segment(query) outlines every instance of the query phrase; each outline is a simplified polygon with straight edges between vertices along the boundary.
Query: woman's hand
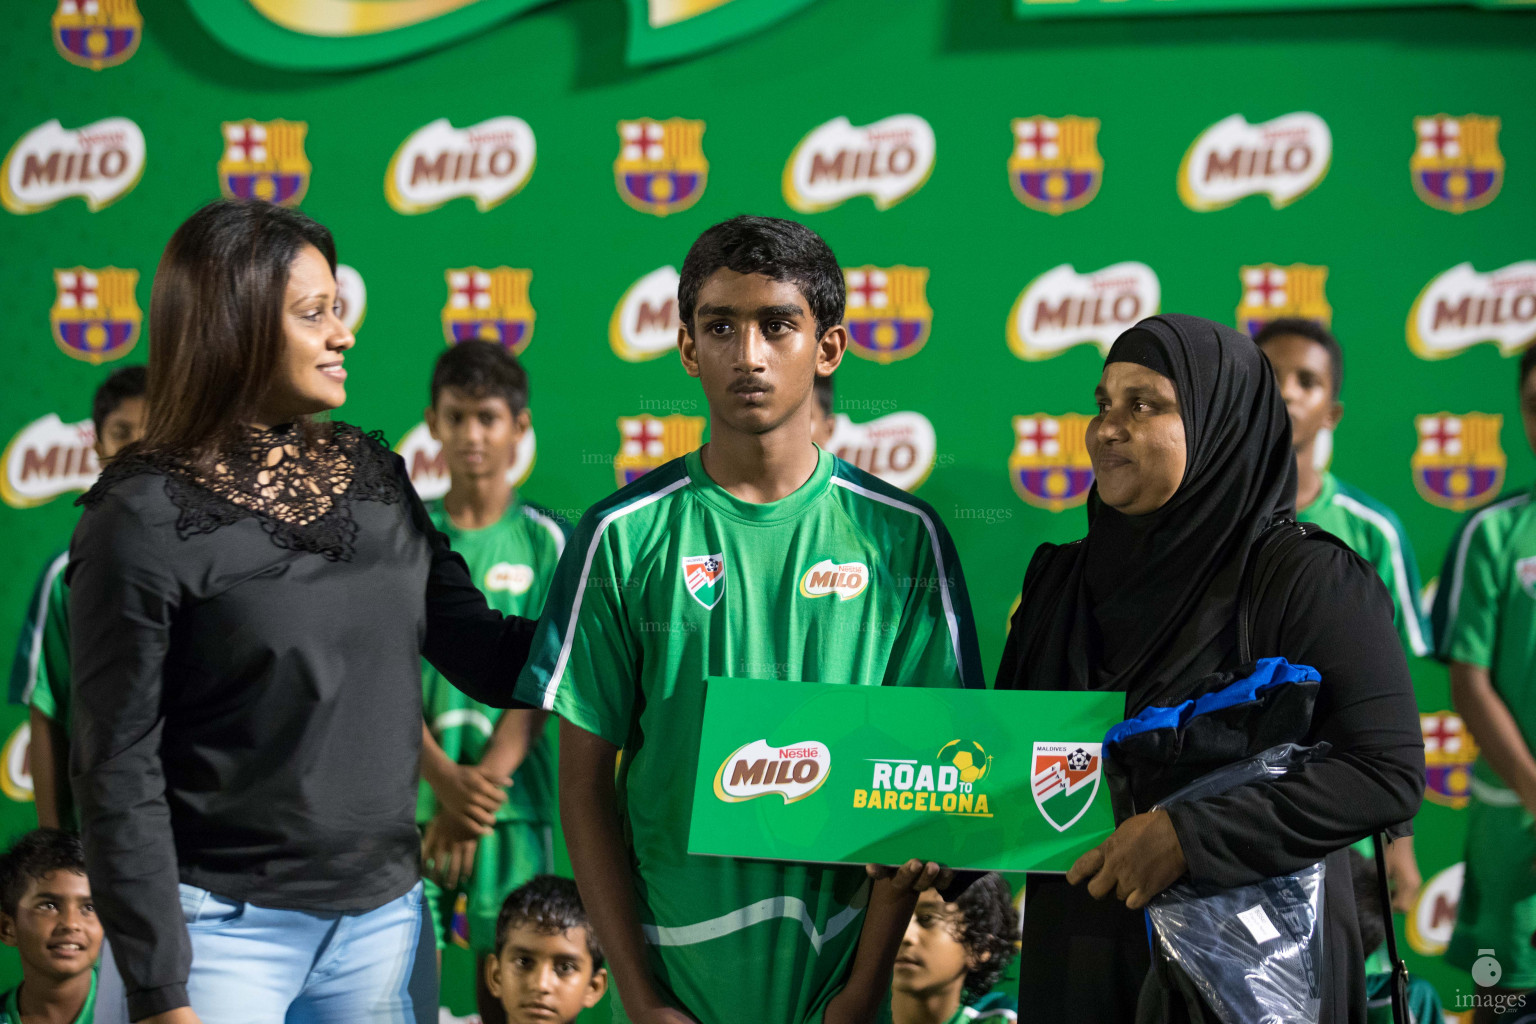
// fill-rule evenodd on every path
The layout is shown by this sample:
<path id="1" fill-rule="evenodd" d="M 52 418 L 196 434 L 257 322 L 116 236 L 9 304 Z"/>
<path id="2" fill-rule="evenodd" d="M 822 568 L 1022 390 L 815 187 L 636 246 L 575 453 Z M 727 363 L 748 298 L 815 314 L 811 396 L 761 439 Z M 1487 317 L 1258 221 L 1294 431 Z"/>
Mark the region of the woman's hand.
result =
<path id="1" fill-rule="evenodd" d="M 460 881 L 468 878 L 472 871 L 479 841 L 476 837 L 462 838 L 450 827 L 446 827 L 439 816 L 434 816 L 427 826 L 422 841 L 422 859 L 427 874 L 439 885 L 450 890 L 456 888 Z"/>
<path id="2" fill-rule="evenodd" d="M 507 799 L 506 790 L 513 784 L 510 778 L 492 778 L 476 765 L 455 765 L 444 769 L 438 777 L 429 781 L 442 811 L 461 820 L 478 835 L 488 835 L 494 828 L 496 814 Z"/>
<path id="3" fill-rule="evenodd" d="M 1102 899 L 1111 892 L 1131 910 L 1139 910 L 1186 872 L 1187 866 L 1176 832 L 1167 813 L 1160 808 L 1127 819 L 1100 845 L 1081 856 L 1066 875 L 1067 881 L 1074 886 L 1088 880 L 1088 892 L 1096 899 Z"/>

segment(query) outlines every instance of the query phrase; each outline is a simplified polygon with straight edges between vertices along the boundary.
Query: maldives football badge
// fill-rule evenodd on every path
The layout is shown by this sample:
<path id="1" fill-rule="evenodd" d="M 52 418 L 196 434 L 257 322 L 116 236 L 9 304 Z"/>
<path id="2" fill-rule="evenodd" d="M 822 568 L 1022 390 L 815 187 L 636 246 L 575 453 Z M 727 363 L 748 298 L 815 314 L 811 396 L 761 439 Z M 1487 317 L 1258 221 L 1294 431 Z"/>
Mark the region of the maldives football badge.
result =
<path id="1" fill-rule="evenodd" d="M 725 570 L 722 553 L 702 556 L 684 556 L 682 560 L 686 587 L 693 598 L 707 610 L 713 610 L 725 593 Z"/>
<path id="2" fill-rule="evenodd" d="M 1016 439 L 1009 461 L 1010 476 L 1016 492 L 1028 504 L 1054 512 L 1058 512 L 1085 504 L 1094 478 L 1086 447 L 1086 430 L 1090 418 L 1082 414 L 1069 413 L 1059 416 L 1042 415 L 1013 417 Z"/>
<path id="3" fill-rule="evenodd" d="M 1237 328 L 1253 337 L 1271 321 L 1282 318 L 1296 318 L 1311 321 L 1326 327 L 1330 326 L 1332 311 L 1324 291 L 1328 267 L 1296 264 L 1284 267 L 1269 263 L 1241 267 L 1242 298 L 1236 312 Z"/>
<path id="4" fill-rule="evenodd" d="M 1516 561 L 1516 577 L 1527 594 L 1536 600 L 1536 557 L 1528 557 Z"/>
<path id="5" fill-rule="evenodd" d="M 917 353 L 929 339 L 933 313 L 925 297 L 928 268 L 859 266 L 844 269 L 847 298 L 845 320 L 854 354 L 882 364 L 907 358 Z"/>
<path id="6" fill-rule="evenodd" d="M 1101 743 L 1034 742 L 1031 778 L 1034 801 L 1042 816 L 1057 832 L 1064 832 L 1079 820 L 1091 806 L 1098 790 L 1101 776 Z"/>
<path id="7" fill-rule="evenodd" d="M 1498 146 L 1499 118 L 1470 115 L 1455 117 L 1440 115 L 1414 118 L 1416 146 L 1410 161 L 1410 175 L 1415 192 L 1427 205 L 1457 214 L 1487 206 L 1498 195 L 1504 179 L 1505 163 Z"/>
<path id="8" fill-rule="evenodd" d="M 138 48 L 143 34 L 143 20 L 134 0 L 59 0 L 51 21 L 53 39 L 56 49 L 63 58 L 74 64 L 96 70 L 119 65 L 131 58 Z"/>
<path id="9" fill-rule="evenodd" d="M 246 119 L 222 123 L 224 150 L 217 167 L 221 191 L 227 198 L 256 199 L 286 206 L 297 205 L 305 195 L 312 168 L 303 148 L 308 123 L 281 119 L 265 122 Z"/>
<path id="10" fill-rule="evenodd" d="M 1421 497 L 1432 504 L 1460 512 L 1482 504 L 1496 495 L 1504 480 L 1507 459 L 1498 441 L 1503 415 L 1478 413 L 1454 414 L 1442 413 L 1415 417 L 1419 442 L 1411 461 L 1415 486 Z"/>
<path id="11" fill-rule="evenodd" d="M 619 418 L 620 450 L 613 462 L 618 486 L 626 486 L 652 470 L 701 446 L 706 417 L 674 414 L 659 418 L 648 414 L 636 416 Z"/>
<path id="12" fill-rule="evenodd" d="M 688 209 L 702 197 L 706 186 L 709 166 L 702 149 L 702 139 L 705 129 L 705 121 L 671 118 L 663 121 L 642 118 L 617 122 L 621 149 L 614 163 L 615 186 L 624 202 L 642 212 L 662 216 Z"/>
<path id="13" fill-rule="evenodd" d="M 532 270 L 504 267 L 487 269 L 472 266 L 447 270 L 448 300 L 441 313 L 445 338 L 449 345 L 470 339 L 487 340 L 499 345 L 520 356 L 530 342 L 534 327 L 535 313 L 529 298 Z"/>
<path id="14" fill-rule="evenodd" d="M 49 315 L 54 341 L 70 357 L 96 365 L 121 358 L 131 351 L 140 335 L 142 313 L 134 297 L 139 271 L 112 267 L 95 269 L 76 267 L 54 270 L 56 298 Z"/>
<path id="15" fill-rule="evenodd" d="M 1028 207 L 1055 215 L 1082 208 L 1098 194 L 1103 174 L 1103 160 L 1097 148 L 1098 119 L 1069 116 L 1061 118 L 1036 117 L 1013 120 L 1014 146 L 1008 165 L 1010 183 L 1017 198 Z"/>

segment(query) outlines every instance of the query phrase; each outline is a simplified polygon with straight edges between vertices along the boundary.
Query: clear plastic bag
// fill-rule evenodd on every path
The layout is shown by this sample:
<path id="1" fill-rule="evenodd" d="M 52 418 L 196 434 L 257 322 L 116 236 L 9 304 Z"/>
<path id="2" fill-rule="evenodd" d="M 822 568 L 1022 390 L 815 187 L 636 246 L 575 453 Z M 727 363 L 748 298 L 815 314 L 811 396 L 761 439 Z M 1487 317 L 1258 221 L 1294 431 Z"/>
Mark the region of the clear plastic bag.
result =
<path id="1" fill-rule="evenodd" d="M 1187 882 L 1176 883 L 1148 905 L 1149 923 L 1159 947 L 1193 985 L 1223 1024 L 1315 1024 L 1319 1020 L 1324 864 L 1318 863 L 1298 872 L 1231 889 L 1202 894 Z M 1278 777 L 1291 767 L 1320 755 L 1319 749 L 1286 744 L 1211 772 L 1161 802 L 1167 804 L 1210 796 L 1247 783 Z"/>

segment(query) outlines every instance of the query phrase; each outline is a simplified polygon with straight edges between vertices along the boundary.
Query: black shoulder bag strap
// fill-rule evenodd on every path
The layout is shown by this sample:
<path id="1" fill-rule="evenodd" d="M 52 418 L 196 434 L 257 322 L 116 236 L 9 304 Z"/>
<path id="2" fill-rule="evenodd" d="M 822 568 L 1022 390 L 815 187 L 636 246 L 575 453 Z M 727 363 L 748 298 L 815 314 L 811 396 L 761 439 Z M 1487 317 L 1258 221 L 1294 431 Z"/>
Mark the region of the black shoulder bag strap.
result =
<path id="1" fill-rule="evenodd" d="M 1268 576 L 1267 569 L 1279 555 L 1319 530 L 1315 525 L 1283 520 L 1270 524 L 1255 546 L 1256 552 L 1245 568 L 1239 599 L 1238 621 L 1239 659 L 1244 664 L 1252 662 L 1251 640 L 1253 632 L 1253 616 L 1257 603 L 1257 592 Z M 1391 908 L 1390 890 L 1386 870 L 1384 833 L 1375 833 L 1373 837 L 1379 895 L 1385 923 L 1386 941 L 1392 976 L 1390 992 L 1394 1024 L 1411 1024 L 1407 1006 L 1408 971 L 1399 954 Z"/>

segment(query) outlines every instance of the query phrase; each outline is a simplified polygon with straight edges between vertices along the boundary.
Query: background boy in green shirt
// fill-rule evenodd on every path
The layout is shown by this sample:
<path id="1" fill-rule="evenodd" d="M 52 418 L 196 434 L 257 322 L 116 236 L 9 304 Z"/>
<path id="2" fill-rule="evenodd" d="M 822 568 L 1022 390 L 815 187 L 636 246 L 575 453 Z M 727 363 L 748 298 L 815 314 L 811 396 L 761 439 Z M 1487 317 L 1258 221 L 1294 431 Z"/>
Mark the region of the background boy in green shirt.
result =
<path id="1" fill-rule="evenodd" d="M 1465 876 L 1456 925 L 1444 958 L 1466 971 L 1489 949 L 1503 970 L 1497 987 L 1479 985 L 1479 993 L 1526 993 L 1524 1010 L 1510 1012 L 1503 1019 L 1514 1019 L 1536 1007 L 1536 916 L 1536 712 L 1536 489 L 1508 495 L 1471 514 L 1452 541 L 1438 587 L 1433 617 L 1439 657 L 1450 665 L 1453 704 L 1480 748 L 1471 785 Z M 1536 347 L 1526 351 L 1519 365 L 1520 410 L 1528 444 L 1536 452 Z M 1485 1006 L 1476 1011 L 1478 1024 L 1502 1019 Z"/>
<path id="2" fill-rule="evenodd" d="M 977 645 L 962 573 L 947 532 L 929 506 L 818 449 L 811 441 L 813 379 L 833 374 L 846 349 L 843 273 L 827 244 L 799 223 L 743 216 L 708 229 L 691 248 L 681 272 L 679 349 L 684 369 L 700 380 L 710 409 L 710 443 L 655 470 L 587 511 L 563 557 L 516 697 L 561 715 L 560 813 L 578 884 L 616 980 L 615 1019 L 660 1024 L 787 1024 L 868 1020 L 888 995 L 891 965 L 918 892 L 936 881 L 940 866 L 913 861 L 871 885 L 864 868 L 692 856 L 686 850 L 707 675 L 865 685 L 980 686 Z"/>
<path id="3" fill-rule="evenodd" d="M 10 702 L 30 705 L 30 759 L 38 824 L 44 828 L 73 827 L 77 824 L 69 786 L 70 671 L 68 595 L 64 571 L 68 562 L 67 548 L 48 562 L 36 586 L 18 642 L 10 682 Z M 95 435 L 93 446 L 99 461 L 103 464 L 129 444 L 143 437 L 146 419 L 147 371 L 141 364 L 117 368 L 100 385 L 93 396 L 92 419 Z"/>
<path id="4" fill-rule="evenodd" d="M 487 1022 L 499 1020 L 500 1007 L 489 991 L 480 962 L 494 951 L 495 923 L 505 897 L 521 883 L 552 868 L 552 832 L 555 816 L 553 755 L 543 730 L 547 716 L 540 712 L 502 711 L 475 702 L 423 661 L 423 728 L 418 822 L 422 826 L 426 892 L 440 952 L 449 941 L 475 951 L 477 1004 Z M 443 351 L 434 369 L 425 421 L 440 443 L 451 483 L 445 497 L 426 503 L 431 520 L 448 538 L 493 607 L 507 614 L 537 617 L 565 541 L 564 523 L 551 513 L 520 499 L 508 477 L 520 440 L 530 424 L 527 374 L 512 354 L 496 344 L 471 339 Z"/>
<path id="5" fill-rule="evenodd" d="M 80 839 L 74 833 L 43 827 L 21 836 L 0 859 L 0 941 L 19 950 L 23 982 L 0 997 L 0 1024 L 38 1024 L 93 1024 L 96 993 L 96 964 L 102 948 L 103 928 L 95 912 Z"/>

